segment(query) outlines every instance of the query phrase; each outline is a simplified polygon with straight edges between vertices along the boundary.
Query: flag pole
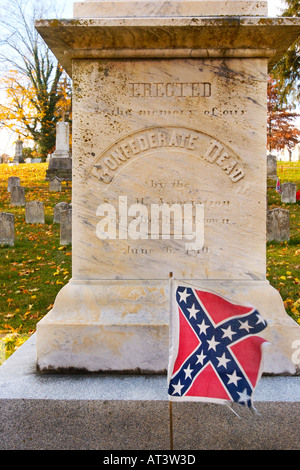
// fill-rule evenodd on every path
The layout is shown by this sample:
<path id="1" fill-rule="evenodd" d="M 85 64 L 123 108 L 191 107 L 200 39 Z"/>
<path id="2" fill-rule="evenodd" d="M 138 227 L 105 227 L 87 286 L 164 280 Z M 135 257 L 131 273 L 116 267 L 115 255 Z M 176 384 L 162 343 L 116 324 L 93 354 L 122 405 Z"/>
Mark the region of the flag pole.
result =
<path id="1" fill-rule="evenodd" d="M 170 450 L 173 450 L 173 424 L 172 407 L 172 401 L 169 400 L 169 416 L 170 434 Z"/>
<path id="2" fill-rule="evenodd" d="M 169 419 L 170 439 L 170 450 L 173 450 L 173 417 L 172 402 L 173 401 L 169 400 Z M 171 299 L 171 295 L 172 291 L 171 286 L 172 288 L 172 283 L 173 273 L 171 272 L 169 272 L 169 299 Z M 171 309 L 170 307 L 169 311 L 170 317 L 171 315 Z M 169 305 L 171 305 L 171 301 L 170 300 Z"/>

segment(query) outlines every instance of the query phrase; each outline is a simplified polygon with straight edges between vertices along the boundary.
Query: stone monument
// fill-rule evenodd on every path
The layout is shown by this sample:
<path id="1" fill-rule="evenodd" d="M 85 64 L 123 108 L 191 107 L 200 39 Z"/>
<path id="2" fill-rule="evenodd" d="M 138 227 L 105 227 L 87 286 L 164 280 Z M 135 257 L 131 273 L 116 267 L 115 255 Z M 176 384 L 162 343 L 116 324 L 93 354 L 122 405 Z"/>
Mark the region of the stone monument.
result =
<path id="1" fill-rule="evenodd" d="M 12 163 L 15 165 L 17 165 L 20 163 L 24 163 L 23 150 L 23 143 L 21 139 L 19 137 L 15 145 L 15 153 L 14 158 Z"/>
<path id="2" fill-rule="evenodd" d="M 48 169 L 46 171 L 46 180 L 52 180 L 55 176 L 64 181 L 72 181 L 72 160 L 70 152 L 69 139 L 69 123 L 62 121 L 57 123 L 56 128 L 56 148 L 53 154 L 51 154 L 49 161 Z"/>
<path id="3" fill-rule="evenodd" d="M 221 293 L 236 302 L 251 302 L 269 323 L 265 336 L 271 343 L 265 358 L 264 372 L 274 374 L 297 374 L 300 366 L 293 361 L 294 346 L 300 339 L 300 327 L 286 314 L 281 296 L 266 280 L 266 93 L 267 73 L 300 34 L 299 18 L 268 18 L 266 1 L 187 1 L 89 1 L 74 3 L 74 20 L 42 20 L 35 23 L 39 32 L 73 80 L 73 111 L 72 280 L 59 292 L 52 310 L 37 325 L 37 365 L 41 372 L 100 371 L 163 373 L 168 365 L 169 321 L 169 272 L 176 278 Z"/>

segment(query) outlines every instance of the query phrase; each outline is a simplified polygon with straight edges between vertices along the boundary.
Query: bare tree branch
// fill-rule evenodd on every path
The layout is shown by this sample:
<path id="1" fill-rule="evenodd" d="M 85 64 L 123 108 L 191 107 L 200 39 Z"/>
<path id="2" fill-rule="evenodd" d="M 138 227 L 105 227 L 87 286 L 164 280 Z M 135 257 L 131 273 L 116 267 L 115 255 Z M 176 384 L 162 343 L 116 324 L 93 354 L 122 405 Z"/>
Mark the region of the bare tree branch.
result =
<path id="1" fill-rule="evenodd" d="M 36 109 L 32 116 L 23 116 L 23 125 L 35 140 L 41 154 L 45 157 L 55 144 L 55 133 L 56 123 L 66 111 L 58 110 L 66 96 L 66 92 L 61 85 L 65 82 L 63 70 L 34 27 L 35 20 L 49 17 L 50 13 L 55 15 L 57 3 L 52 0 L 2 0 L 0 8 L 0 62 L 5 72 L 5 76 L 9 76 L 9 71 L 15 71 L 28 82 L 24 84 L 14 76 L 14 84 L 19 94 L 23 92 L 29 105 L 28 109 Z M 22 105 L 26 110 L 25 101 L 17 98 L 17 91 L 11 104 L 15 107 L 16 115 L 20 116 Z M 6 109 L 2 106 L 1 122 L 4 122 L 3 115 Z M 69 99 L 70 103 L 70 80 L 67 83 Z M 26 93 L 30 86 L 35 93 Z"/>

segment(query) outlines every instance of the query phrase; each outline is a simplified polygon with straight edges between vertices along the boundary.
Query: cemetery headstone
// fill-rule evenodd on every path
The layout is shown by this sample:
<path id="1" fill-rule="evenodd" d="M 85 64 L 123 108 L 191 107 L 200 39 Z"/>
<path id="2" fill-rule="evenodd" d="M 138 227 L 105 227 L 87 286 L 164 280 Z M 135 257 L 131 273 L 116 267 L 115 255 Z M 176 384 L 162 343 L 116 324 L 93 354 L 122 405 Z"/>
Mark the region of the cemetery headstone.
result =
<path id="1" fill-rule="evenodd" d="M 53 213 L 53 223 L 60 223 L 60 214 L 62 210 L 65 210 L 69 208 L 69 204 L 65 202 L 60 202 L 54 206 Z"/>
<path id="2" fill-rule="evenodd" d="M 12 187 L 15 186 L 20 186 L 20 178 L 15 176 L 12 176 L 8 178 L 8 180 L 7 191 L 10 192 Z"/>
<path id="3" fill-rule="evenodd" d="M 44 224 L 45 223 L 44 214 L 44 202 L 35 200 L 33 201 L 26 202 L 25 207 L 25 219 L 26 223 L 40 224 Z"/>
<path id="4" fill-rule="evenodd" d="M 10 192 L 10 204 L 13 206 L 24 206 L 25 204 L 25 188 L 21 186 L 12 186 Z"/>
<path id="5" fill-rule="evenodd" d="M 296 196 L 297 188 L 296 184 L 290 182 L 286 182 L 281 184 L 281 202 L 286 203 L 296 203 Z"/>
<path id="6" fill-rule="evenodd" d="M 67 245 L 72 243 L 72 207 L 70 206 L 66 209 L 62 209 L 60 213 L 60 245 Z"/>
<path id="7" fill-rule="evenodd" d="M 278 178 L 277 177 L 277 159 L 275 155 L 272 155 L 268 154 L 267 157 L 267 178 L 274 179 Z"/>
<path id="8" fill-rule="evenodd" d="M 37 325 L 37 346 L 38 368 L 42 371 L 105 371 L 162 373 L 167 369 L 169 338 L 169 273 L 194 285 L 213 290 L 235 301 L 252 303 L 269 323 L 264 337 L 272 343 L 265 358 L 265 372 L 295 374 L 300 368 L 291 361 L 293 340 L 300 340 L 300 327 L 286 314 L 280 294 L 268 283 L 266 276 L 266 185 L 267 163 L 265 155 L 266 129 L 266 91 L 267 73 L 300 34 L 300 18 L 267 18 L 267 3 L 252 1 L 194 1 L 148 2 L 130 1 L 80 2 L 74 4 L 74 20 L 53 22 L 45 20 L 37 22 L 36 27 L 72 79 L 74 84 L 73 109 L 72 279 L 59 293 L 52 309 Z"/>
<path id="9" fill-rule="evenodd" d="M 267 211 L 267 241 L 288 241 L 290 238 L 290 216 L 289 211 L 281 208 L 272 209 Z"/>
<path id="10" fill-rule="evenodd" d="M 60 192 L 61 190 L 61 180 L 57 177 L 56 176 L 50 180 L 49 185 L 49 190 L 52 192 Z"/>
<path id="11" fill-rule="evenodd" d="M 62 121 L 57 123 L 56 128 L 56 148 L 53 154 L 50 155 L 49 160 L 48 168 L 46 171 L 46 180 L 51 180 L 55 176 L 59 177 L 63 181 L 72 181 L 72 160 L 70 151 L 69 140 L 69 123 Z"/>
<path id="12" fill-rule="evenodd" d="M 0 245 L 5 245 L 14 246 L 15 228 L 14 218 L 14 214 L 2 212 L 0 212 Z"/>

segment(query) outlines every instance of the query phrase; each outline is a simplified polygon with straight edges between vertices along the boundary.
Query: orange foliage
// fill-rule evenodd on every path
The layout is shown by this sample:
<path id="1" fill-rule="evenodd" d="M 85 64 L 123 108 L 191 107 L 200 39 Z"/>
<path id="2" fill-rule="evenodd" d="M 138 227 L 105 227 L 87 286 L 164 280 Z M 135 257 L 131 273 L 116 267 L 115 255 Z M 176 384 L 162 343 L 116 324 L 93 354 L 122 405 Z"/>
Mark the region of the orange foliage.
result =
<path id="1" fill-rule="evenodd" d="M 267 142 L 269 151 L 273 150 L 281 150 L 286 147 L 292 149 L 299 141 L 300 131 L 294 124 L 294 120 L 300 115 L 294 112 L 291 112 L 291 106 L 285 106 L 281 105 L 279 99 L 279 91 L 276 82 L 271 77 L 268 81 L 267 91 L 268 93 L 267 109 L 268 107 L 267 130 Z"/>

